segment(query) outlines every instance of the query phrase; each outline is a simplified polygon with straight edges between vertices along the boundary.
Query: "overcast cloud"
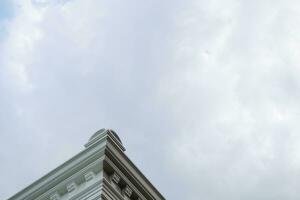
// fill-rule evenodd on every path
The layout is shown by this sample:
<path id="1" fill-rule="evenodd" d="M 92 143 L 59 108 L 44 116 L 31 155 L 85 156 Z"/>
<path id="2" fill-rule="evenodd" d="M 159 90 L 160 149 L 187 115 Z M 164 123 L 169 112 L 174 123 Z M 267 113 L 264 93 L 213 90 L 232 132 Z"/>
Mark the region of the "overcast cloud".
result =
<path id="1" fill-rule="evenodd" d="M 167 199 L 208 200 L 254 200 L 284 200 L 300 199 L 300 96 L 300 2 L 296 0 L 208 0 L 168 0 L 162 1 L 128 0 L 17 0 L 0 4 L 0 102 L 0 177 L 0 199 L 6 199 L 79 152 L 92 134 L 103 127 L 115 129 L 127 149 L 126 153 Z"/>

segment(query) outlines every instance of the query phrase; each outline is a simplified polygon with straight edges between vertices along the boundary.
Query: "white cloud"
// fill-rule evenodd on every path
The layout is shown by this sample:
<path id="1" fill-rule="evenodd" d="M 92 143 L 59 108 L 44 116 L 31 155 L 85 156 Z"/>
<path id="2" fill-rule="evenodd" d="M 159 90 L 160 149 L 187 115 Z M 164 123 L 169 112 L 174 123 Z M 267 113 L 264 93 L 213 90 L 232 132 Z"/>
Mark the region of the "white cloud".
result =
<path id="1" fill-rule="evenodd" d="M 175 156 L 169 157 L 171 166 L 178 166 L 174 169 L 177 174 L 182 174 L 188 199 L 199 199 L 199 196 L 208 199 L 293 199 L 297 198 L 296 189 L 299 185 L 293 177 L 298 177 L 299 165 L 295 164 L 299 162 L 298 151 L 294 147 L 299 145 L 299 127 L 296 123 L 299 119 L 299 105 L 295 102 L 299 100 L 298 61 L 291 52 L 297 51 L 294 45 L 298 39 L 295 35 L 291 37 L 280 33 L 292 28 L 292 32 L 299 32 L 299 29 L 285 23 L 299 19 L 299 13 L 289 13 L 278 4 L 272 5 L 267 4 L 263 5 L 259 2 L 251 2 L 252 5 L 240 4 L 237 10 L 234 4 L 225 4 L 220 8 L 207 9 L 205 5 L 201 8 L 193 6 L 192 10 L 184 18 L 186 28 L 179 32 L 178 45 L 174 46 L 176 62 L 182 65 L 188 64 L 188 68 L 178 66 L 179 70 L 168 76 L 163 84 L 167 86 L 162 93 L 169 94 L 169 98 L 173 108 L 178 128 L 178 136 L 173 137 L 173 143 L 169 152 Z M 218 9 L 223 10 L 236 10 L 237 12 L 223 14 L 215 13 Z M 270 183 L 285 179 L 284 186 Z M 280 18 L 285 15 L 285 19 Z M 204 16 L 209 16 L 206 20 Z"/>
<path id="2" fill-rule="evenodd" d="M 299 29 L 297 25 L 300 19 L 299 4 L 295 1 L 209 1 L 150 1 L 117 1 L 75 0 L 71 1 L 16 1 L 16 15 L 6 27 L 8 34 L 1 46 L 0 92 L 4 98 L 0 98 L 0 124 L 5 140 L 0 156 L 5 162 L 1 167 L 2 177 L 10 183 L 1 187 L 0 198 L 9 196 L 76 153 L 92 133 L 103 126 L 115 128 L 119 132 L 130 156 L 168 199 L 299 199 L 297 192 L 300 165 L 299 148 L 299 85 Z M 19 169 L 12 157 L 18 156 L 21 151 L 32 157 L 19 158 L 25 168 Z M 18 149 L 7 152 L 8 145 L 18 145 Z M 7 175 L 6 171 L 13 168 L 13 177 Z M 153 162 L 154 155 L 160 162 Z M 33 169 L 31 164 L 39 161 Z M 153 143 L 157 146 L 154 150 Z"/>

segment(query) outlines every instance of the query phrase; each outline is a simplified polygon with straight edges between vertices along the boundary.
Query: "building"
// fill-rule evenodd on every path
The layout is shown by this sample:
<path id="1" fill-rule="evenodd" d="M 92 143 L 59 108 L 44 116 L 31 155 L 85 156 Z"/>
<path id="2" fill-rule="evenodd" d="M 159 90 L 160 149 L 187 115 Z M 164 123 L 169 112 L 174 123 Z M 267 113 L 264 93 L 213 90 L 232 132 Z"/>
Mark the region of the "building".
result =
<path id="1" fill-rule="evenodd" d="M 165 199 L 159 192 L 129 159 L 124 152 L 125 150 L 119 137 L 113 130 L 105 129 L 101 129 L 92 136 L 87 143 L 84 150 L 32 184 L 7 200 L 101 200 L 163 200 Z"/>

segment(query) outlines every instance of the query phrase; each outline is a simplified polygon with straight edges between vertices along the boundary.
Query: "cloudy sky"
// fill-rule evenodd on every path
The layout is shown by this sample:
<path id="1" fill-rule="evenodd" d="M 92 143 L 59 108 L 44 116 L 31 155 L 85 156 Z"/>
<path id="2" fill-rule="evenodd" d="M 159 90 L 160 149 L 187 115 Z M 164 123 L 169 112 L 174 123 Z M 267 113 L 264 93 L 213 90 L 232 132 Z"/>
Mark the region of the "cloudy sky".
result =
<path id="1" fill-rule="evenodd" d="M 300 2 L 296 0 L 184 0 L 127 0 L 0 0 L 0 177 L 0 199 L 6 199 L 83 149 L 89 137 L 96 131 L 104 127 L 114 129 L 120 136 L 130 158 L 163 194 L 169 200 L 185 199 L 190 200 L 241 200 L 287 200 L 300 199 L 300 85 Z"/>

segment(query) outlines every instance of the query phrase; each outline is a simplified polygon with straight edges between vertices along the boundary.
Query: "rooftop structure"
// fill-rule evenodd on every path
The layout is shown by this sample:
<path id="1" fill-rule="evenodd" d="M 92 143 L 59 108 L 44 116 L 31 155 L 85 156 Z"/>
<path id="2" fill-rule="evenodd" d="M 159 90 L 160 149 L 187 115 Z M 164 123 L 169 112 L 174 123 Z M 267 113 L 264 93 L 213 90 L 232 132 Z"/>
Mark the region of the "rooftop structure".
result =
<path id="1" fill-rule="evenodd" d="M 163 200 L 165 199 L 159 192 L 130 160 L 124 153 L 125 149 L 118 135 L 112 129 L 101 129 L 91 136 L 89 140 L 85 145 L 85 149 L 58 167 L 30 185 L 7 200 L 101 200 Z"/>

